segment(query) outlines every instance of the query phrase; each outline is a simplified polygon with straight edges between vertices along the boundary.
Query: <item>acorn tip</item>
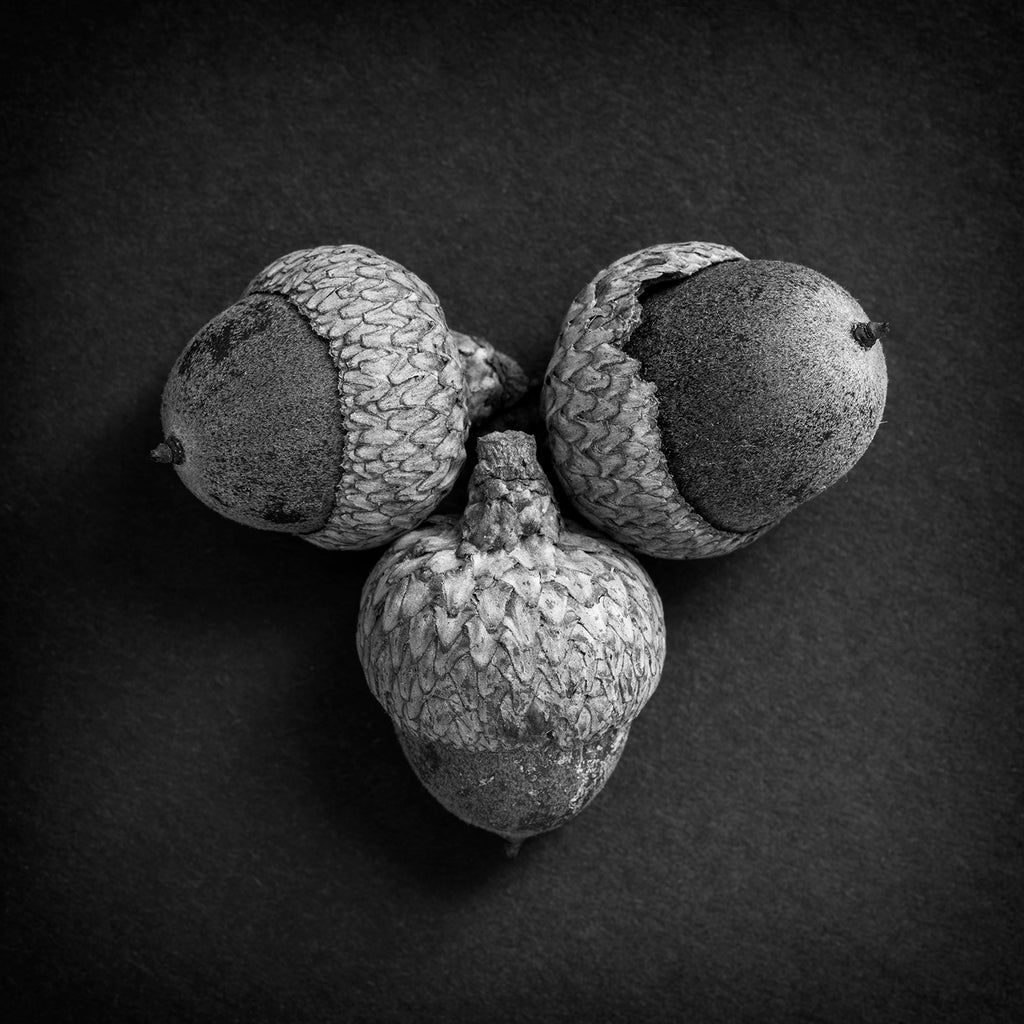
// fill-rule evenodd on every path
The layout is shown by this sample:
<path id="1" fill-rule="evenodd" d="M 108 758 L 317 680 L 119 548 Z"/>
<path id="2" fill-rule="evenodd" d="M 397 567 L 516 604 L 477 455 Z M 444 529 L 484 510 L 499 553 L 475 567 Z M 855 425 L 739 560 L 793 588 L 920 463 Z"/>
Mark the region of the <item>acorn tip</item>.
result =
<path id="1" fill-rule="evenodd" d="M 864 348 L 870 348 L 882 337 L 889 332 L 890 326 L 888 322 L 872 322 L 853 324 L 852 333 L 855 340 Z"/>
<path id="2" fill-rule="evenodd" d="M 184 449 L 180 441 L 172 435 L 166 438 L 150 451 L 150 457 L 155 463 L 181 465 L 185 460 Z"/>

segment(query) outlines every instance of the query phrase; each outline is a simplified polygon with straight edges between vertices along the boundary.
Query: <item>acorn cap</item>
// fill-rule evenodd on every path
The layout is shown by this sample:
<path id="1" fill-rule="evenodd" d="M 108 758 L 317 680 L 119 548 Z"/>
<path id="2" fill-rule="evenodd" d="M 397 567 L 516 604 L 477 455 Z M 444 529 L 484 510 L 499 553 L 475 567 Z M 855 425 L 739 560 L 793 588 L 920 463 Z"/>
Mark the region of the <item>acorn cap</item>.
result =
<path id="1" fill-rule="evenodd" d="M 534 438 L 516 431 L 482 436 L 464 517 L 436 517 L 396 541 L 375 565 L 362 591 L 357 644 L 371 688 L 403 731 L 468 749 L 493 750 L 515 746 L 526 735 L 553 732 L 562 746 L 632 721 L 656 687 L 664 655 L 664 623 L 660 600 L 650 578 L 636 560 L 618 546 L 562 523 L 548 483 L 536 462 Z"/>
<path id="2" fill-rule="evenodd" d="M 643 292 L 654 285 L 687 277 L 716 263 L 747 258 L 733 248 L 715 243 L 691 242 L 654 245 L 621 258 L 602 271 L 577 296 L 566 315 L 545 379 L 542 400 L 554 470 L 580 512 L 603 531 L 636 551 L 662 558 L 702 558 L 725 554 L 751 543 L 770 529 L 774 523 L 746 533 L 720 529 L 707 522 L 680 494 L 663 451 L 655 387 L 641 376 L 641 363 L 624 352 L 621 343 L 641 320 Z"/>
<path id="3" fill-rule="evenodd" d="M 464 461 L 469 423 L 461 359 L 435 293 L 424 281 L 394 261 L 357 244 L 297 250 L 272 263 L 255 277 L 244 294 L 271 293 L 288 298 L 325 342 L 338 373 L 338 394 L 346 435 L 333 509 L 323 527 L 302 537 L 321 547 L 355 549 L 380 546 L 426 518 L 453 484 Z"/>

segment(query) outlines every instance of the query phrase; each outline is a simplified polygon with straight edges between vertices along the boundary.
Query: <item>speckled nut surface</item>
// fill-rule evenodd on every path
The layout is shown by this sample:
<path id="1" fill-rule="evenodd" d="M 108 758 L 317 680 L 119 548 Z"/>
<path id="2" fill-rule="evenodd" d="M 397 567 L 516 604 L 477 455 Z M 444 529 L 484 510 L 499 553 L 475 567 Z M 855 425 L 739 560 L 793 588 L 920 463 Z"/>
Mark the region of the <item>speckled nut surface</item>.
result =
<path id="1" fill-rule="evenodd" d="M 656 688 L 664 660 L 665 636 L 661 602 L 645 570 L 622 548 L 562 522 L 549 485 L 537 463 L 535 441 L 530 435 L 509 431 L 480 437 L 468 505 L 462 517 L 436 517 L 394 543 L 378 562 L 363 588 L 357 634 L 358 653 L 370 688 L 391 717 L 412 766 L 429 790 L 455 815 L 514 841 L 567 822 L 600 790 L 618 758 L 632 722 Z"/>
<path id="2" fill-rule="evenodd" d="M 619 259 L 595 277 L 577 296 L 566 315 L 545 379 L 542 400 L 553 463 L 560 480 L 580 512 L 603 531 L 636 551 L 663 558 L 700 558 L 726 554 L 754 541 L 771 527 L 743 533 L 720 529 L 707 522 L 681 495 L 671 473 L 662 447 L 655 387 L 640 376 L 640 363 L 622 351 L 622 341 L 641 319 L 641 294 L 650 285 L 687 277 L 715 263 L 746 258 L 736 250 L 716 243 L 692 242 L 651 246 Z"/>
<path id="3" fill-rule="evenodd" d="M 889 325 L 871 322 L 861 305 L 836 282 L 800 264 L 761 260 L 734 260 L 714 265 L 689 278 L 668 284 L 644 296 L 642 320 L 622 343 L 625 352 L 640 362 L 643 378 L 656 386 L 663 449 L 678 490 L 702 517 L 720 529 L 747 533 L 777 522 L 806 501 L 823 492 L 850 470 L 867 450 L 883 417 L 887 387 L 886 360 L 879 339 Z"/>
<path id="4" fill-rule="evenodd" d="M 522 394 L 526 382 L 519 367 L 484 341 L 450 331 L 434 290 L 397 262 L 356 244 L 299 249 L 273 262 L 252 280 L 241 300 L 221 317 L 230 320 L 213 332 L 205 327 L 183 352 L 165 388 L 163 407 L 165 443 L 155 457 L 173 463 L 192 493 L 221 513 L 253 527 L 292 532 L 321 547 L 352 550 L 383 545 L 422 521 L 443 499 L 463 466 L 469 423 Z M 283 303 L 274 320 L 262 314 L 259 345 L 253 345 L 255 314 L 241 317 L 234 311 L 272 302 Z M 272 350 L 287 328 L 297 338 L 319 339 L 321 354 L 296 340 L 288 353 Z M 309 354 L 304 369 L 294 362 L 299 351 Z"/>

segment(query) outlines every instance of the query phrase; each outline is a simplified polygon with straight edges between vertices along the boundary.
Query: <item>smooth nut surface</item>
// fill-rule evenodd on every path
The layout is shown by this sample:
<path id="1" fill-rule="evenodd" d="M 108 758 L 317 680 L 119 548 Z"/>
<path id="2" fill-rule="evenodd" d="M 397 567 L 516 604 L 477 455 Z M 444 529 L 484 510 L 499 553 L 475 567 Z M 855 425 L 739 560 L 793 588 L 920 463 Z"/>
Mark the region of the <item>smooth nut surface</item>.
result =
<path id="1" fill-rule="evenodd" d="M 174 467 L 189 490 L 207 505 L 231 519 L 258 528 L 294 533 L 312 532 L 325 524 L 332 507 L 346 433 L 338 401 L 337 372 L 324 342 L 287 298 L 251 293 L 208 322 L 187 345 L 172 370 L 163 394 L 162 419 L 165 436 L 176 439 L 183 451 L 183 461 Z"/>
<path id="2" fill-rule="evenodd" d="M 421 783 L 449 811 L 467 823 L 515 841 L 555 829 L 575 817 L 598 794 L 617 765 L 628 736 L 629 726 L 613 729 L 575 745 L 568 751 L 552 740 L 545 743 L 543 736 L 510 749 L 471 751 L 442 742 L 426 740 L 398 731 L 401 747 Z"/>
<path id="3" fill-rule="evenodd" d="M 870 319 L 853 297 L 833 281 L 806 267 L 791 263 L 752 260 L 716 263 L 687 278 L 654 289 L 643 296 L 641 321 L 623 342 L 623 350 L 641 362 L 643 378 L 656 385 L 663 450 L 680 493 L 707 521 L 723 530 L 750 531 L 775 522 L 843 476 L 867 449 L 881 420 L 886 394 L 886 368 L 881 343 L 865 348 L 853 335 L 854 326 Z"/>

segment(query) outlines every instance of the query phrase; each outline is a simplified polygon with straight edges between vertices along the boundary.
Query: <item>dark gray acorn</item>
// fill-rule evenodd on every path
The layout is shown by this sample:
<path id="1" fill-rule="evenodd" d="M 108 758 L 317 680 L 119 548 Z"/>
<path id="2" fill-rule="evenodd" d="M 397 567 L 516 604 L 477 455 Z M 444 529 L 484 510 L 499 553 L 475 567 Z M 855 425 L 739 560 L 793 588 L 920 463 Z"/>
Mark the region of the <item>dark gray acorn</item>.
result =
<path id="1" fill-rule="evenodd" d="M 747 260 L 734 250 L 702 242 L 645 249 L 610 266 L 582 293 L 570 311 L 546 379 L 544 401 L 555 469 L 582 512 L 621 542 L 647 554 L 683 558 L 722 554 L 747 544 L 847 473 L 866 451 L 882 419 L 888 379 L 881 339 L 889 325 L 872 320 L 847 290 L 816 271 L 788 262 Z"/>
<path id="2" fill-rule="evenodd" d="M 562 520 L 549 483 L 537 461 L 534 437 L 509 430 L 480 436 L 466 510 L 461 517 L 437 516 L 390 545 L 370 574 L 362 592 L 356 644 L 369 687 L 390 716 L 405 755 L 421 782 L 443 806 L 464 821 L 504 837 L 512 854 L 525 838 L 557 828 L 575 817 L 600 791 L 617 764 L 633 722 L 657 687 L 665 656 L 665 627 L 661 601 L 646 570 L 622 548 Z"/>
<path id="3" fill-rule="evenodd" d="M 204 503 L 230 519 L 260 529 L 292 533 L 324 548 L 353 549 L 381 546 L 425 519 L 449 492 L 464 461 L 469 426 L 522 394 L 527 381 L 518 365 L 484 341 L 449 329 L 434 291 L 406 268 L 364 247 L 343 244 L 296 251 L 270 264 L 252 281 L 241 299 L 204 326 L 186 346 L 169 375 L 162 401 L 163 440 L 151 454 L 156 461 L 173 465 L 185 486 Z"/>

